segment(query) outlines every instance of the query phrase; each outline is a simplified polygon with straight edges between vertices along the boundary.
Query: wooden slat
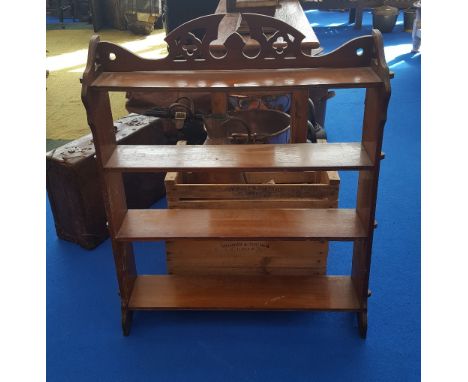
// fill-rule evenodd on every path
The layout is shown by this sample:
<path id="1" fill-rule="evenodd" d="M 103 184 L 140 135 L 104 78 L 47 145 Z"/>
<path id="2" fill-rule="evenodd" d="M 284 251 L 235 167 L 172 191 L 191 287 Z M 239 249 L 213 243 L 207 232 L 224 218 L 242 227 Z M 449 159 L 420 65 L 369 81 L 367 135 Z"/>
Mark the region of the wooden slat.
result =
<path id="1" fill-rule="evenodd" d="M 182 265 L 176 267 L 168 261 L 167 267 L 171 266 L 174 270 L 173 275 L 190 276 L 196 275 L 201 276 L 218 276 L 222 275 L 233 276 L 253 276 L 257 275 L 280 276 L 318 276 L 326 274 L 326 263 L 318 265 L 314 264 L 310 267 L 305 262 L 296 267 L 289 267 L 285 266 L 279 267 L 269 267 L 267 271 L 263 272 L 259 267 L 252 266 L 232 267 L 228 266 L 222 267 L 215 267 L 203 264 L 195 266 L 188 266 Z M 311 263 L 314 259 L 312 257 Z"/>
<path id="2" fill-rule="evenodd" d="M 195 171 L 236 169 L 238 171 L 261 171 L 294 170 L 298 171 L 317 170 L 354 170 L 371 168 L 372 164 L 365 150 L 360 143 L 333 143 L 325 145 L 304 143 L 302 144 L 274 145 L 196 145 L 183 146 L 167 145 L 150 145 L 146 146 L 136 145 L 118 145 L 105 167 L 106 169 L 131 172 L 164 171 Z"/>
<path id="3" fill-rule="evenodd" d="M 297 184 L 296 185 L 290 184 L 286 185 L 268 184 L 257 185 L 243 184 L 222 185 L 186 184 L 179 184 L 177 190 L 177 197 L 183 200 L 204 199 L 210 200 L 229 199 L 241 199 L 245 198 L 258 199 L 270 199 L 277 200 L 283 198 L 321 198 L 334 197 L 336 200 L 338 193 L 338 187 L 325 184 L 307 184 L 303 185 Z M 256 203 L 253 200 L 252 204 Z"/>
<path id="4" fill-rule="evenodd" d="M 254 200 L 253 199 L 237 200 L 230 199 L 218 200 L 168 200 L 169 207 L 172 208 L 197 208 L 195 209 L 209 208 L 249 209 L 253 208 L 252 204 L 254 201 L 256 209 L 283 208 L 337 208 L 337 200 L 300 198 L 301 199 L 264 200 L 260 199 Z"/>
<path id="5" fill-rule="evenodd" d="M 318 310 L 341 311 L 357 311 L 361 309 L 355 294 L 351 278 L 346 276 L 267 276 L 172 276 L 162 275 L 160 276 L 138 276 L 134 287 L 129 305 L 130 309 L 138 310 L 153 309 L 165 309 L 194 310 L 198 309 L 219 310 Z"/>
<path id="6" fill-rule="evenodd" d="M 354 209 L 267 209 L 245 210 L 223 209 L 169 209 L 165 210 L 129 210 L 115 239 L 126 241 L 150 241 L 166 239 L 192 239 L 255 240 L 275 240 L 288 239 L 292 240 L 309 239 L 348 240 L 366 237 L 366 234 Z"/>
<path id="7" fill-rule="evenodd" d="M 177 90 L 184 89 L 194 91 L 198 90 L 205 92 L 211 89 L 235 89 L 268 88 L 269 90 L 295 88 L 303 86 L 312 86 L 328 88 L 358 88 L 380 86 L 383 82 L 370 67 L 358 67 L 356 68 L 314 68 L 281 70 L 277 69 L 247 70 L 219 70 L 215 71 L 205 70 L 193 71 L 113 72 L 102 72 L 91 86 L 111 91 L 144 90 L 150 91 L 161 90 Z"/>

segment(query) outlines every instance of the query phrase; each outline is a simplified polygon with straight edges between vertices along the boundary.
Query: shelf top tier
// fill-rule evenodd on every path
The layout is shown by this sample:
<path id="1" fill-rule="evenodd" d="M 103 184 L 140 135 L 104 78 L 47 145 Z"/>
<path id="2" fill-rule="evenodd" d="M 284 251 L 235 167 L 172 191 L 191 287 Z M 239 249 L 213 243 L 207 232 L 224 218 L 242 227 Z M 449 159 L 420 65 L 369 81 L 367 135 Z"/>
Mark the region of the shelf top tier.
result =
<path id="1" fill-rule="evenodd" d="M 130 88 L 140 91 L 150 91 L 155 89 L 171 91 L 183 88 L 193 91 L 206 92 L 207 88 L 214 90 L 231 89 L 242 90 L 254 88 L 265 88 L 276 90 L 309 86 L 328 88 L 364 88 L 380 86 L 383 82 L 371 68 L 346 68 L 340 69 L 318 68 L 308 69 L 290 69 L 286 71 L 275 69 L 265 69 L 260 72 L 256 70 L 210 71 L 176 71 L 146 72 L 142 71 L 118 73 L 114 72 L 102 72 L 90 86 L 110 91 L 124 91 Z"/>
<path id="2" fill-rule="evenodd" d="M 211 45 L 218 37 L 218 27 L 225 14 L 208 15 L 190 21 L 180 26 L 169 34 L 165 39 L 168 45 L 168 55 L 161 59 L 146 59 L 136 55 L 120 46 L 109 42 L 101 42 L 98 36 L 93 36 L 90 42 L 87 65 L 82 79 L 84 99 L 89 88 L 111 91 L 146 90 L 164 90 L 187 89 L 191 91 L 209 91 L 225 89 L 245 90 L 250 89 L 289 89 L 312 86 L 331 88 L 343 88 L 389 86 L 390 74 L 384 58 L 382 37 L 379 31 L 374 30 L 372 35 L 359 37 L 349 41 L 337 49 L 325 55 L 311 56 L 302 51 L 301 43 L 306 36 L 283 21 L 263 15 L 246 13 L 241 15 L 249 26 L 251 39 L 257 42 L 257 51 L 245 50 L 246 42 L 242 36 L 235 31 L 224 42 L 225 51 L 222 55 L 218 49 L 214 52 Z"/>

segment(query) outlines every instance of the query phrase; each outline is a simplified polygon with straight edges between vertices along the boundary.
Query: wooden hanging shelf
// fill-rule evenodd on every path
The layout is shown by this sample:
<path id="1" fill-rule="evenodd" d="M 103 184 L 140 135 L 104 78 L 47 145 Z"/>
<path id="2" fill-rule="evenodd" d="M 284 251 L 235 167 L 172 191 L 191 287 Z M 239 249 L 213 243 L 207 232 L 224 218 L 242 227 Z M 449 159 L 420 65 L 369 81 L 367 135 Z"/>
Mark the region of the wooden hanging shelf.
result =
<path id="1" fill-rule="evenodd" d="M 123 332 L 128 335 L 134 310 L 155 309 L 327 310 L 356 312 L 361 336 L 366 337 L 368 288 L 383 133 L 390 94 L 390 74 L 385 60 L 381 33 L 374 30 L 371 35 L 355 38 L 334 51 L 322 56 L 309 56 L 300 49 L 304 35 L 286 23 L 270 17 L 254 14 L 241 14 L 249 29 L 249 50 L 241 35 L 234 33 L 224 40 L 225 53 L 220 55 L 219 45 L 213 53 L 210 46 L 218 37 L 218 26 L 225 15 L 215 14 L 189 21 L 173 31 L 166 38 L 169 54 L 165 58 L 157 60 L 144 59 L 115 44 L 103 42 L 96 35 L 91 39 L 87 64 L 82 81 L 82 98 L 93 135 L 111 237 L 121 301 Z M 286 90 L 292 94 L 291 111 L 291 144 L 284 145 L 124 146 L 116 146 L 108 91 L 203 91 L 212 93 L 213 113 L 226 111 L 228 89 L 244 92 Z M 202 210 L 128 210 L 126 203 L 121 172 L 156 171 L 232 171 L 246 171 L 357 170 L 359 174 L 356 209 L 310 209 Z M 164 239 L 197 240 L 215 239 L 232 240 L 347 240 L 354 242 L 351 276 L 288 277 L 278 276 L 232 277 L 191 277 L 167 275 L 139 276 L 136 271 L 132 242 Z M 366 96 L 361 142 L 322 144 L 306 144 L 307 130 L 308 92 L 310 87 L 341 88 L 366 88 Z M 253 56 L 251 42 L 256 40 L 257 52 Z"/>

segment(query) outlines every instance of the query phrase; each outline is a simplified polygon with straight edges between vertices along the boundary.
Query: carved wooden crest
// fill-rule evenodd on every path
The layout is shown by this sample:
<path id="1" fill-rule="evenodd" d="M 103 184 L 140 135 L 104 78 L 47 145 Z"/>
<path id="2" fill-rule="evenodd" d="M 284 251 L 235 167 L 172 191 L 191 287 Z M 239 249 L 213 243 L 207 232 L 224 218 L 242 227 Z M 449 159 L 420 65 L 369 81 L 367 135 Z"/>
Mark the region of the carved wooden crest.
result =
<path id="1" fill-rule="evenodd" d="M 168 44 L 169 58 L 183 60 L 242 60 L 267 58 L 271 59 L 302 56 L 301 44 L 305 36 L 290 25 L 275 18 L 258 14 L 243 13 L 242 17 L 246 22 L 249 28 L 250 40 L 258 45 L 258 53 L 250 57 L 244 50 L 246 43 L 245 39 L 237 32 L 231 34 L 224 43 L 227 52 L 220 57 L 214 52 L 211 45 L 218 37 L 219 25 L 225 15 L 221 14 L 204 16 L 190 21 L 180 26 L 168 35 L 165 40 Z"/>
<path id="2" fill-rule="evenodd" d="M 198 70 L 288 69 L 301 68 L 335 68 L 380 67 L 383 72 L 388 72 L 383 54 L 383 44 L 380 32 L 374 30 L 372 35 L 359 37 L 349 41 L 337 49 L 325 55 L 311 56 L 303 52 L 301 44 L 305 37 L 302 33 L 283 21 L 265 15 L 245 13 L 241 15 L 249 27 L 249 37 L 245 38 L 237 32 L 232 33 L 224 42 L 217 41 L 219 26 L 225 15 L 221 14 L 208 15 L 186 22 L 168 34 L 165 40 L 168 45 L 168 55 L 161 59 L 145 59 L 116 44 L 100 41 L 98 36 L 93 37 L 90 43 L 88 62 L 83 78 L 85 83 L 91 83 L 100 72 L 190 71 Z M 256 46 L 256 51 L 251 49 L 252 45 Z"/>

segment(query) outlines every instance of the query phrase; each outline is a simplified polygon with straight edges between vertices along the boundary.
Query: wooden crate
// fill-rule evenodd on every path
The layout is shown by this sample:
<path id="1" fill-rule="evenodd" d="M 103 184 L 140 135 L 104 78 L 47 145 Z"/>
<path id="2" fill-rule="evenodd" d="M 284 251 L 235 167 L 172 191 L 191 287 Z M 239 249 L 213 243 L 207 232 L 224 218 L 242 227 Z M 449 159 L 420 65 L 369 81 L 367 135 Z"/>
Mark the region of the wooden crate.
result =
<path id="1" fill-rule="evenodd" d="M 185 275 L 322 275 L 326 273 L 326 266 L 328 250 L 328 242 L 324 241 L 210 241 L 206 240 L 198 241 L 166 241 L 168 274 Z"/>
<path id="2" fill-rule="evenodd" d="M 166 174 L 165 182 L 168 206 L 170 208 L 287 208 L 337 208 L 339 186 L 340 180 L 337 172 L 332 171 L 308 172 L 267 172 L 225 173 L 221 172 L 213 173 L 184 173 L 170 172 Z"/>
<path id="3" fill-rule="evenodd" d="M 340 179 L 336 171 L 297 172 L 197 173 L 167 173 L 165 181 L 168 208 L 240 208 L 244 209 L 261 208 L 337 208 Z M 189 275 L 265 275 L 322 275 L 326 273 L 328 250 L 328 242 L 324 240 L 320 241 L 305 240 L 301 241 L 256 241 L 168 240 L 166 244 L 168 274 Z"/>

